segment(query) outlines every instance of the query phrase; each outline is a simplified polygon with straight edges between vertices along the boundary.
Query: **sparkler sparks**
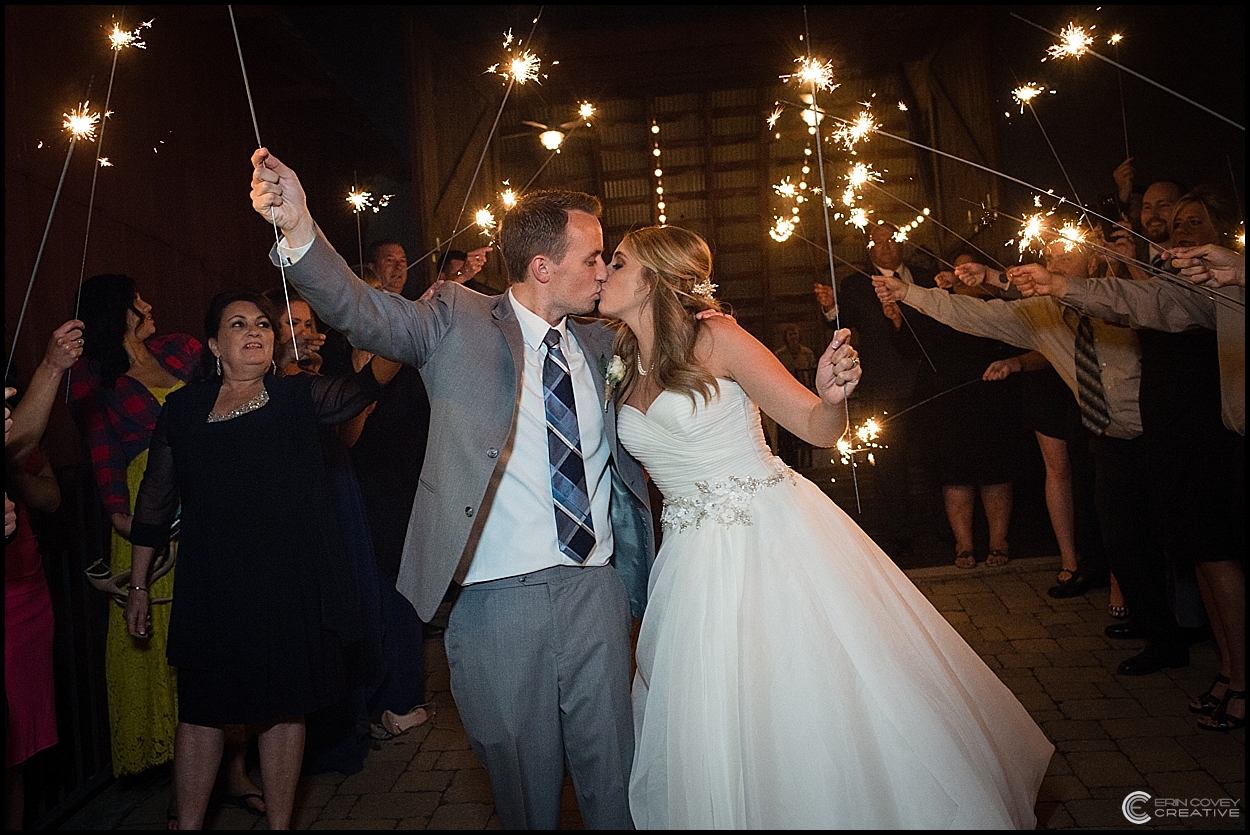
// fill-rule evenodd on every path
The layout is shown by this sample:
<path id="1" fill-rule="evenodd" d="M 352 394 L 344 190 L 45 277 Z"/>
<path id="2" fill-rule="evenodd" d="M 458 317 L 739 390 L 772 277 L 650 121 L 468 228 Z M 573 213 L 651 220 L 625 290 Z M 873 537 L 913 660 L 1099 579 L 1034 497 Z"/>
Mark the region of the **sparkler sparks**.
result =
<path id="1" fill-rule="evenodd" d="M 530 50 L 524 50 L 518 53 L 511 54 L 507 61 L 494 64 L 487 68 L 486 72 L 496 74 L 522 85 L 530 81 L 538 83 L 541 76 L 541 59 Z M 503 45 L 506 51 L 512 53 L 514 37 L 510 29 L 505 35 Z"/>
<path id="2" fill-rule="evenodd" d="M 822 91 L 830 91 L 839 86 L 833 83 L 833 71 L 832 60 L 822 63 L 815 59 L 809 58 L 796 58 L 795 63 L 799 65 L 799 69 L 795 73 L 781 76 L 782 80 L 787 81 L 796 80 L 800 85 L 808 87 L 812 86 Z"/>
<path id="3" fill-rule="evenodd" d="M 773 226 L 768 233 L 774 241 L 783 242 L 789 239 L 793 233 L 799 221 L 797 217 L 786 218 L 784 217 L 775 217 Z"/>
<path id="4" fill-rule="evenodd" d="M 475 214 L 475 222 L 482 230 L 483 234 L 489 234 L 496 226 L 496 221 L 494 216 L 489 207 L 486 207 L 478 210 Z"/>
<path id="5" fill-rule="evenodd" d="M 1042 248 L 1042 233 L 1045 228 L 1046 220 L 1046 213 L 1036 212 L 1024 218 L 1018 237 L 1018 247 L 1022 256 L 1029 248 Z"/>
<path id="6" fill-rule="evenodd" d="M 505 190 L 499 193 L 499 199 L 505 210 L 510 209 L 517 203 L 518 196 L 510 186 L 509 181 L 504 181 L 503 185 L 506 186 Z"/>
<path id="7" fill-rule="evenodd" d="M 151 28 L 155 19 L 145 22 L 132 31 L 122 31 L 116 23 L 109 36 L 110 48 L 115 51 L 120 51 L 125 48 L 132 48 L 146 49 L 146 45 L 141 38 L 142 29 Z"/>
<path id="8" fill-rule="evenodd" d="M 790 182 L 790 178 L 786 177 L 782 182 L 773 186 L 774 191 L 780 196 L 788 198 L 793 198 L 797 196 L 798 190 L 796 185 Z"/>
<path id="9" fill-rule="evenodd" d="M 1030 104 L 1035 98 L 1048 91 L 1046 87 L 1035 82 L 1030 82 L 1017 87 L 1012 92 L 1012 97 L 1020 106 L 1020 113 L 1022 114 L 1025 106 Z"/>
<path id="10" fill-rule="evenodd" d="M 1108 40 L 1109 45 L 1117 46 L 1123 41 L 1124 37 L 1121 33 L 1113 33 Z"/>
<path id="11" fill-rule="evenodd" d="M 766 121 L 770 131 L 774 129 L 778 120 L 782 114 L 783 108 L 777 106 Z"/>
<path id="12" fill-rule="evenodd" d="M 863 110 L 854 121 L 840 126 L 833 134 L 833 138 L 840 142 L 849 150 L 853 150 L 855 145 L 860 141 L 865 139 L 876 129 L 880 126 L 872 117 L 868 110 Z"/>
<path id="13" fill-rule="evenodd" d="M 353 212 L 358 214 L 370 208 L 375 214 L 381 209 L 389 205 L 389 200 L 396 195 L 390 194 L 384 194 L 375 201 L 371 192 L 365 191 L 358 192 L 353 188 L 346 197 L 346 201 L 353 206 Z"/>
<path id="14" fill-rule="evenodd" d="M 1078 59 L 1088 51 L 1093 42 L 1093 38 L 1081 27 L 1069 22 L 1067 27 L 1060 33 L 1060 42 L 1049 47 L 1047 53 L 1049 58 L 1060 59 L 1067 57 L 1073 57 Z"/>
<path id="15" fill-rule="evenodd" d="M 99 167 L 114 167 L 114 164 L 106 157 L 101 157 L 97 160 Z"/>
<path id="16" fill-rule="evenodd" d="M 845 177 L 851 187 L 857 189 L 870 182 L 882 182 L 881 176 L 872 168 L 871 164 L 861 163 L 855 163 Z"/>
<path id="17" fill-rule="evenodd" d="M 1086 242 L 1085 232 L 1074 222 L 1070 220 L 1064 223 L 1062 227 L 1058 230 L 1058 238 L 1063 244 L 1065 252 L 1070 252 Z"/>
<path id="18" fill-rule="evenodd" d="M 578 114 L 580 118 L 588 124 L 591 119 L 595 114 L 596 110 L 593 104 L 589 102 L 579 102 Z"/>
<path id="19" fill-rule="evenodd" d="M 868 418 L 865 422 L 837 442 L 837 447 L 842 465 L 852 464 L 856 453 L 868 452 L 867 461 L 871 464 L 875 464 L 875 457 L 871 450 L 885 448 L 884 444 L 876 442 L 882 433 L 881 424 L 874 418 Z M 857 445 L 852 444 L 851 437 L 856 441 Z"/>
<path id="20" fill-rule="evenodd" d="M 868 221 L 867 211 L 861 207 L 856 207 L 851 210 L 846 219 L 847 224 L 854 226 L 862 231 L 866 228 Z"/>
<path id="21" fill-rule="evenodd" d="M 94 142 L 96 137 L 96 130 L 102 116 L 98 113 L 92 113 L 88 110 L 89 102 L 84 102 L 79 108 L 63 114 L 64 120 L 63 126 L 72 136 L 74 140 L 84 139 Z"/>

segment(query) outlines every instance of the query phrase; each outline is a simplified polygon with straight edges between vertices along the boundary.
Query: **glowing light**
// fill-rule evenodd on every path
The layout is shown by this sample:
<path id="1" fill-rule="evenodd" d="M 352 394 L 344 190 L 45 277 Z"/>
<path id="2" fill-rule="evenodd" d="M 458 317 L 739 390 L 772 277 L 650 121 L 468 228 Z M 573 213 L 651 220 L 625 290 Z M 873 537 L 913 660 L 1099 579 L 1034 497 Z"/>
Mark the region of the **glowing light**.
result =
<path id="1" fill-rule="evenodd" d="M 1020 106 L 1020 112 L 1023 113 L 1024 107 L 1029 104 L 1038 96 L 1048 91 L 1047 88 L 1034 82 L 1030 82 L 1022 85 L 1016 88 L 1012 91 L 1012 97 Z"/>
<path id="2" fill-rule="evenodd" d="M 547 130 L 540 134 L 539 139 L 544 148 L 553 151 L 559 149 L 565 138 L 565 134 L 557 130 Z"/>
<path id="3" fill-rule="evenodd" d="M 898 109 L 902 112 L 908 112 L 908 108 L 905 102 L 900 100 L 898 103 Z"/>
<path id="4" fill-rule="evenodd" d="M 769 129 L 771 130 L 775 128 L 776 123 L 782 114 L 783 110 L 781 107 L 776 107 L 766 121 Z"/>
<path id="5" fill-rule="evenodd" d="M 145 22 L 131 32 L 122 31 L 116 23 L 109 36 L 110 48 L 115 51 L 119 51 L 125 48 L 135 48 L 146 49 L 146 45 L 141 38 L 142 29 L 152 27 L 154 19 Z"/>
<path id="6" fill-rule="evenodd" d="M 63 128 L 70 132 L 74 140 L 86 139 L 94 142 L 96 137 L 95 131 L 99 124 L 101 117 L 99 113 L 92 113 L 88 110 L 89 102 L 84 102 L 79 108 L 63 114 L 64 119 Z"/>
<path id="7" fill-rule="evenodd" d="M 589 102 L 579 102 L 578 114 L 580 118 L 589 123 L 590 119 L 596 114 L 596 108 Z"/>
<path id="8" fill-rule="evenodd" d="M 506 61 L 494 64 L 487 68 L 486 72 L 497 74 L 514 82 L 522 85 L 530 81 L 538 83 L 541 76 L 541 59 L 529 50 L 525 50 L 511 55 Z M 505 35 L 503 45 L 506 51 L 512 53 L 514 37 L 510 29 Z"/>
<path id="9" fill-rule="evenodd" d="M 499 194 L 500 203 L 505 207 L 505 210 L 512 208 L 516 203 L 519 198 L 506 180 L 503 185 L 508 186 L 504 191 Z"/>
<path id="10" fill-rule="evenodd" d="M 100 167 L 114 167 L 114 164 L 106 157 L 100 157 L 97 161 Z"/>
<path id="11" fill-rule="evenodd" d="M 1046 214 L 1038 212 L 1025 218 L 1018 236 L 1018 246 L 1022 256 L 1029 248 L 1042 248 L 1042 236 L 1046 223 Z"/>
<path id="12" fill-rule="evenodd" d="M 487 234 L 496 227 L 496 221 L 489 207 L 485 207 L 476 211 L 475 216 L 475 223 Z"/>
<path id="13" fill-rule="evenodd" d="M 867 138 L 871 132 L 878 128 L 879 124 L 873 120 L 871 114 L 868 110 L 863 110 L 854 121 L 841 126 L 833 133 L 833 137 L 844 145 L 848 150 L 852 150 L 858 142 Z"/>
<path id="14" fill-rule="evenodd" d="M 799 69 L 794 73 L 781 76 L 782 80 L 788 81 L 794 80 L 803 86 L 813 86 L 817 89 L 824 91 L 835 89 L 837 85 L 833 84 L 833 70 L 831 61 L 822 63 L 815 59 L 805 58 L 796 58 L 795 63 L 799 65 Z"/>
<path id="15" fill-rule="evenodd" d="M 851 210 L 847 218 L 847 223 L 861 230 L 865 229 L 868 223 L 867 211 L 862 208 L 858 207 Z"/>
<path id="16" fill-rule="evenodd" d="M 880 182 L 883 180 L 878 173 L 873 170 L 871 164 L 861 163 L 855 163 L 849 172 L 845 177 L 852 188 L 858 189 L 870 181 Z"/>
<path id="17" fill-rule="evenodd" d="M 1060 59 L 1067 57 L 1073 57 L 1078 59 L 1086 53 L 1093 42 L 1093 38 L 1082 28 L 1071 23 L 1061 32 L 1060 42 L 1049 47 L 1047 51 L 1049 58 Z"/>
<path id="18" fill-rule="evenodd" d="M 883 431 L 881 424 L 874 418 L 868 418 L 864 423 L 853 429 L 838 441 L 837 446 L 841 463 L 845 465 L 854 463 L 854 454 L 868 452 L 868 463 L 875 464 L 875 460 L 872 450 L 886 448 L 885 443 L 877 443 Z M 852 437 L 858 444 L 852 443 Z"/>
<path id="19" fill-rule="evenodd" d="M 773 186 L 774 191 L 782 197 L 793 198 L 797 196 L 797 186 L 789 181 L 789 176 L 780 183 Z"/>
<path id="20" fill-rule="evenodd" d="M 353 212 L 358 214 L 368 209 L 376 213 L 381 209 L 389 205 L 389 201 L 395 194 L 384 194 L 375 201 L 371 192 L 365 191 L 356 191 L 354 187 L 349 192 L 345 199 L 353 208 Z"/>
<path id="21" fill-rule="evenodd" d="M 782 217 L 776 217 L 773 225 L 769 232 L 770 237 L 775 241 L 779 242 L 783 242 L 789 239 L 793 233 L 799 221 L 797 217 L 788 218 Z"/>
<path id="22" fill-rule="evenodd" d="M 1108 40 L 1108 44 L 1115 46 L 1118 46 L 1122 41 L 1125 37 L 1120 33 L 1113 33 Z"/>
<path id="23" fill-rule="evenodd" d="M 1065 253 L 1069 252 L 1085 243 L 1085 233 L 1074 221 L 1066 221 L 1058 231 L 1059 240 L 1063 243 Z"/>

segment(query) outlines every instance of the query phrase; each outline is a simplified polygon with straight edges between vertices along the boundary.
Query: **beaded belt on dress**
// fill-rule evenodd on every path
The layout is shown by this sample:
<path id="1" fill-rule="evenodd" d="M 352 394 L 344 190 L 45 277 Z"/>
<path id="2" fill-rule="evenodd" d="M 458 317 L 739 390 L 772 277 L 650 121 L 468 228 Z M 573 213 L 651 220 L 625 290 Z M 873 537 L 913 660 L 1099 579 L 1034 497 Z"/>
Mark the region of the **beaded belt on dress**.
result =
<path id="1" fill-rule="evenodd" d="M 765 478 L 731 476 L 726 480 L 713 483 L 705 482 L 696 482 L 697 493 L 690 496 L 680 496 L 665 500 L 661 517 L 662 526 L 667 530 L 675 528 L 680 532 L 691 526 L 699 528 L 703 521 L 709 520 L 724 526 L 753 524 L 749 506 L 753 495 L 764 488 L 775 486 L 783 481 L 792 481 L 795 475 L 789 467 L 778 461 L 774 474 Z"/>

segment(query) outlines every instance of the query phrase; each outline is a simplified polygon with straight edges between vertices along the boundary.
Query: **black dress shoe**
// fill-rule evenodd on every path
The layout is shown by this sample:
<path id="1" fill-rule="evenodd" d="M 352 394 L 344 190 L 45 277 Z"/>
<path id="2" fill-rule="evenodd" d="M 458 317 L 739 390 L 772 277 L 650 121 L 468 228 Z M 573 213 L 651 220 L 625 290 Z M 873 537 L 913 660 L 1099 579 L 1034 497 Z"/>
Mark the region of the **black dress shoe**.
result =
<path id="1" fill-rule="evenodd" d="M 1166 668 L 1180 668 L 1189 666 L 1189 654 L 1188 647 L 1184 645 L 1155 643 L 1148 645 L 1144 651 L 1121 662 L 1117 670 L 1118 674 L 1133 676 L 1152 674 Z"/>
<path id="2" fill-rule="evenodd" d="M 1059 582 L 1047 591 L 1048 596 L 1055 599 L 1065 599 L 1082 595 L 1089 590 L 1109 586 L 1109 578 L 1101 577 L 1092 577 L 1077 569 L 1067 580 Z"/>
<path id="3" fill-rule="evenodd" d="M 1129 640 L 1142 639 L 1147 637 L 1146 632 L 1138 626 L 1132 623 L 1117 623 L 1107 626 L 1104 631 L 1104 634 L 1107 638 L 1115 640 Z"/>

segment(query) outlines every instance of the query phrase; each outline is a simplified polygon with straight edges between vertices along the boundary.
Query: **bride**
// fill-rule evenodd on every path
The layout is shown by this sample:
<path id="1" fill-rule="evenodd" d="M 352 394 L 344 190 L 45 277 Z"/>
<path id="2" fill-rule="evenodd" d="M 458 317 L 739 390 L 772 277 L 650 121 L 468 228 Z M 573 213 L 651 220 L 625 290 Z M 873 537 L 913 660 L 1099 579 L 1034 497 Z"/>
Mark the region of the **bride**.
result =
<path id="1" fill-rule="evenodd" d="M 1034 828 L 1033 803 L 1054 748 L 1015 698 L 878 547 L 819 488 L 790 471 L 764 444 L 757 405 L 789 430 L 818 447 L 831 447 L 846 429 L 845 402 L 862 373 L 847 330 L 838 330 L 816 369 L 819 398 L 798 383 L 767 348 L 727 317 L 694 318 L 701 311 L 720 307 L 711 297 L 711 254 L 701 237 L 676 227 L 658 227 L 629 233 L 614 254 L 600 297 L 600 313 L 621 322 L 615 349 L 627 368 L 617 388 L 618 431 L 625 446 L 642 462 L 664 495 L 664 541 L 651 575 L 650 600 L 639 638 L 633 693 L 636 743 L 630 790 L 631 811 L 638 828 Z"/>

